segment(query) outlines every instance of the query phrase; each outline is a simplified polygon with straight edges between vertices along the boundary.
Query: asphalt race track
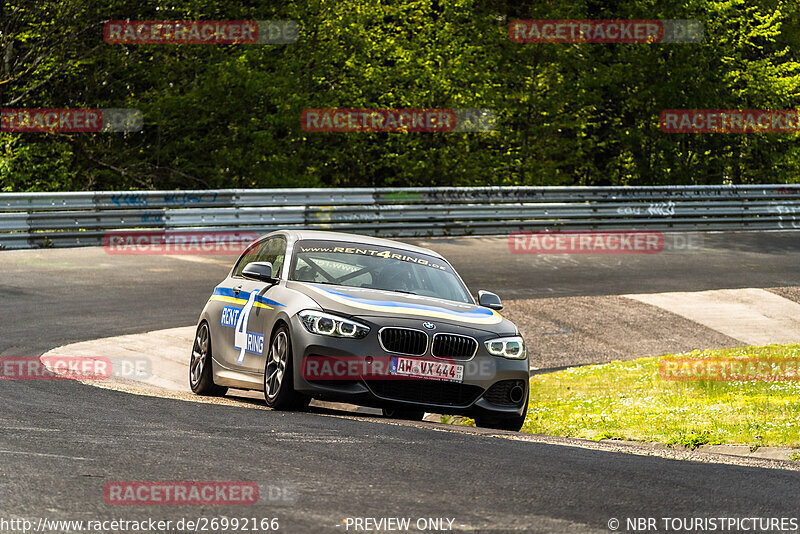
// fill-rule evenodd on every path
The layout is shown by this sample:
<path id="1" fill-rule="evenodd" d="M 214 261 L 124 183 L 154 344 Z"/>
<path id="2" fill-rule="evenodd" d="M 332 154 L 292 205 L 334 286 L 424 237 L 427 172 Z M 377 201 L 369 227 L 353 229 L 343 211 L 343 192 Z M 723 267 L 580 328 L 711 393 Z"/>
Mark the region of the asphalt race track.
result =
<path id="1" fill-rule="evenodd" d="M 173 520 L 213 516 L 279 518 L 281 532 L 344 532 L 346 517 L 452 518 L 456 530 L 496 532 L 609 532 L 608 521 L 637 517 L 795 517 L 800 509 L 799 471 L 683 461 L 415 427 L 325 413 L 286 413 L 133 395 L 66 381 L 1 381 L 0 394 L 0 518 Z M 0 252 L 0 356 L 34 356 L 66 343 L 193 324 L 213 286 L 224 277 L 232 257 L 110 256 L 100 249 Z M 468 239 L 425 241 L 450 259 L 473 290 L 486 288 L 508 298 L 561 297 L 751 287 L 799 286 L 800 275 L 800 232 L 706 234 L 702 249 L 645 256 L 565 256 L 511 255 L 505 239 Z M 246 506 L 111 506 L 103 500 L 103 486 L 109 481 L 250 481 L 290 488 L 297 500 Z"/>

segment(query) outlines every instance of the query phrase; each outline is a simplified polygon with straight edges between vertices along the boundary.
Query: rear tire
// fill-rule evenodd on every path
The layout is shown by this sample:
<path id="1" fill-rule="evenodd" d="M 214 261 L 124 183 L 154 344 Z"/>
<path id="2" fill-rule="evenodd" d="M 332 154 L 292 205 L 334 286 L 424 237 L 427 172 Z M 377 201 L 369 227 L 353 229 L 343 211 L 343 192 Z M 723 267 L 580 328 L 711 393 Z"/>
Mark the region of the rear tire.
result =
<path id="1" fill-rule="evenodd" d="M 212 357 L 212 347 L 210 331 L 207 323 L 204 320 L 198 327 L 193 345 L 189 368 L 189 383 L 192 390 L 195 394 L 207 396 L 223 396 L 229 388 L 216 385 L 213 380 Z"/>
<path id="2" fill-rule="evenodd" d="M 421 410 L 410 409 L 390 408 L 383 408 L 382 412 L 384 416 L 393 419 L 416 421 L 420 421 L 423 419 L 425 411 Z"/>
<path id="3" fill-rule="evenodd" d="M 269 350 L 265 363 L 264 382 L 264 395 L 267 406 L 277 410 L 301 410 L 306 409 L 310 401 L 310 397 L 295 391 L 293 385 L 293 358 L 290 338 L 288 329 L 284 324 L 274 331 L 270 341 Z"/>

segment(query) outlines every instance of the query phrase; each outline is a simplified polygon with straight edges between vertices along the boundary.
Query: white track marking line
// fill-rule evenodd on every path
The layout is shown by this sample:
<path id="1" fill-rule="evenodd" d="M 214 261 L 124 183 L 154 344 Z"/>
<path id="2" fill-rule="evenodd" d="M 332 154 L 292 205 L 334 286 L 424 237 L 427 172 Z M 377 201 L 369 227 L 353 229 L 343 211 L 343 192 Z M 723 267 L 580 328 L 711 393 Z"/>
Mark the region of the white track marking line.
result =
<path id="1" fill-rule="evenodd" d="M 59 458 L 75 460 L 80 460 L 89 461 L 93 459 L 88 458 L 53 454 L 22 451 L 0 450 L 0 454 L 7 454 L 26 455 L 46 457 Z"/>
<path id="2" fill-rule="evenodd" d="M 800 304 L 762 289 L 747 288 L 704 291 L 629 295 L 623 295 L 631 299 L 660 308 L 693 321 L 749 345 L 785 344 L 800 342 Z"/>

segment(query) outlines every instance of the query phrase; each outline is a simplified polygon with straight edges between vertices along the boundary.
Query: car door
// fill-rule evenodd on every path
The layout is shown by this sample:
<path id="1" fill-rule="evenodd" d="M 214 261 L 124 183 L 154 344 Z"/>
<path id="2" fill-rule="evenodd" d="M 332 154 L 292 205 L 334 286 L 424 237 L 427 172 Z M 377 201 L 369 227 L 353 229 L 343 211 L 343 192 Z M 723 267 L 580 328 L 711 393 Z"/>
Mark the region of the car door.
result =
<path id="1" fill-rule="evenodd" d="M 222 360 L 225 367 L 250 374 L 261 374 L 264 370 L 265 359 L 269 349 L 269 336 L 281 304 L 274 300 L 277 285 L 243 278 L 242 271 L 251 262 L 269 262 L 273 264 L 273 276 L 280 278 L 286 250 L 286 239 L 281 236 L 275 236 L 256 243 L 241 256 L 229 278 L 217 289 L 226 303 L 221 312 L 220 325 L 222 333 Z"/>

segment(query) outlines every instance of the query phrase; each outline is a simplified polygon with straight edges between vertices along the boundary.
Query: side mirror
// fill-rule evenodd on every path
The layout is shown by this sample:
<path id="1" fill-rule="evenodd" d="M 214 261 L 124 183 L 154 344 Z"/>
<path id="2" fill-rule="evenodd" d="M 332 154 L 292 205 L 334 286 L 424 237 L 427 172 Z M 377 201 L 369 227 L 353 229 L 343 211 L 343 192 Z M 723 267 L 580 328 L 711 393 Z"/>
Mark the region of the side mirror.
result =
<path id="1" fill-rule="evenodd" d="M 495 310 L 502 310 L 503 306 L 502 302 L 498 295 L 484 290 L 479 290 L 478 295 L 479 305 Z"/>
<path id="2" fill-rule="evenodd" d="M 249 279 L 269 283 L 278 283 L 277 279 L 273 277 L 273 268 L 271 262 L 252 262 L 245 266 L 242 272 L 242 277 Z"/>

